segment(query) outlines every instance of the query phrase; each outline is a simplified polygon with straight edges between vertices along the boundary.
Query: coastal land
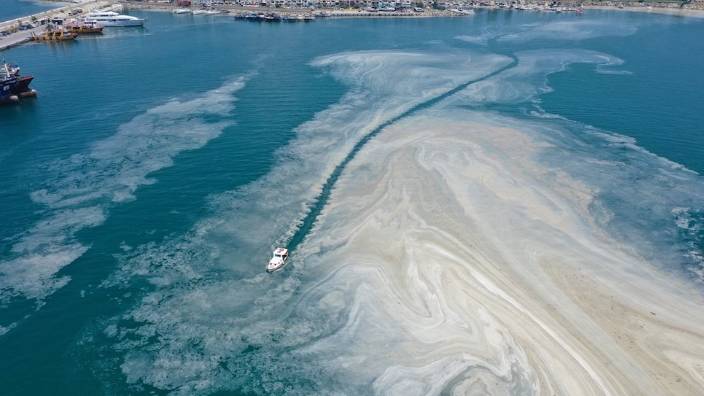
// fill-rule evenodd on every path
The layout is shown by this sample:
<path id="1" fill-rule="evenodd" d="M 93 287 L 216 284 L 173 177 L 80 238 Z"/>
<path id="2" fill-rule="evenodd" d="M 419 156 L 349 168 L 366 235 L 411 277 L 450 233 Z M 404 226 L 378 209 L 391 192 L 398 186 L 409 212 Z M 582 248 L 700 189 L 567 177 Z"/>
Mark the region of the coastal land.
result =
<path id="1" fill-rule="evenodd" d="M 79 10 L 84 13 L 102 9 L 112 6 L 117 3 L 107 0 L 77 0 L 74 2 L 60 2 L 63 6 L 31 15 L 20 17 L 5 21 L 0 21 L 0 51 L 31 41 L 32 35 L 37 34 L 45 30 L 49 20 L 53 18 L 67 18 Z"/>
<path id="2" fill-rule="evenodd" d="M 507 1 L 485 1 L 481 0 L 461 1 L 413 1 L 381 2 L 377 0 L 355 0 L 331 2 L 325 1 L 312 1 L 308 2 L 287 0 L 242 1 L 224 1 L 208 3 L 208 8 L 214 8 L 232 13 L 255 12 L 274 12 L 283 15 L 306 13 L 312 13 L 318 16 L 347 17 L 433 17 L 466 16 L 468 11 L 477 9 L 558 12 L 572 12 L 582 9 L 596 9 L 659 13 L 683 16 L 704 17 L 704 0 L 686 1 L 642 1 L 561 1 L 548 2 L 535 0 Z M 183 7 L 185 3 L 158 1 L 125 0 L 120 3 L 129 8 L 150 10 L 171 11 Z M 197 2 L 193 2 L 188 6 L 196 9 L 203 7 Z M 384 10 L 381 4 L 389 4 L 394 6 Z"/>
<path id="3" fill-rule="evenodd" d="M 238 1 L 194 2 L 189 0 L 173 1 L 152 1 L 130 0 L 119 1 L 101 0 L 75 0 L 71 2 L 59 1 L 63 6 L 35 14 L 0 22 L 0 51 L 30 41 L 33 35 L 45 29 L 47 21 L 54 18 L 66 19 L 72 17 L 81 17 L 76 12 L 84 13 L 109 7 L 172 12 L 179 9 L 194 10 L 205 10 L 216 12 L 221 16 L 227 15 L 268 14 L 286 18 L 305 15 L 312 17 L 396 17 L 400 18 L 419 17 L 462 17 L 471 16 L 475 9 L 491 9 L 542 12 L 575 12 L 580 13 L 585 9 L 621 10 L 625 11 L 657 13 L 688 17 L 704 18 L 704 0 L 676 2 L 658 1 L 652 2 L 576 1 L 546 3 L 535 0 L 507 1 L 490 1 L 478 0 L 449 2 L 427 1 L 421 0 L 415 1 L 407 0 L 383 3 L 377 0 L 351 0 L 334 2 L 317 0 L 304 2 L 300 0 L 242 0 Z"/>
<path id="4" fill-rule="evenodd" d="M 594 2 L 583 6 L 585 9 L 606 10 L 614 10 L 634 12 L 640 12 L 653 13 L 677 16 L 688 17 L 704 18 L 704 2 L 699 2 L 690 6 L 673 6 L 678 3 L 656 3 L 652 4 L 648 3 L 622 3 L 618 5 L 608 5 L 598 4 L 601 2 Z"/>

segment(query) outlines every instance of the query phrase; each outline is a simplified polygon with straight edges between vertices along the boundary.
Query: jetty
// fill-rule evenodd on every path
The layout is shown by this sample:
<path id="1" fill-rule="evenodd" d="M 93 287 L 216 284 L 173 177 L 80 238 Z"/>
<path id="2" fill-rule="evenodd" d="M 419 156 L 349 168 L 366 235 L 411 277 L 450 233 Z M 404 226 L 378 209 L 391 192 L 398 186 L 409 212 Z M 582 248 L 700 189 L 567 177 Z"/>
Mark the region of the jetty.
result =
<path id="1" fill-rule="evenodd" d="M 101 9 L 110 7 L 116 2 L 107 0 L 90 0 L 61 7 L 22 17 L 14 19 L 8 21 L 0 22 L 0 51 L 18 45 L 31 41 L 33 36 L 39 35 L 44 31 L 51 20 L 56 18 L 63 19 Z"/>

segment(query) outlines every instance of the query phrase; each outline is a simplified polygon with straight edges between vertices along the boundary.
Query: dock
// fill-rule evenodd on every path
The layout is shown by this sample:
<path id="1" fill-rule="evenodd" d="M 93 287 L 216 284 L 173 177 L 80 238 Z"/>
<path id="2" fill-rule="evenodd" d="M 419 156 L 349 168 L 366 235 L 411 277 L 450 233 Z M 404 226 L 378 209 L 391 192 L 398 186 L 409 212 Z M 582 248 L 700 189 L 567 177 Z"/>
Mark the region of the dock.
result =
<path id="1" fill-rule="evenodd" d="M 10 20 L 2 22 L 0 22 L 0 34 L 5 31 L 8 35 L 0 35 L 0 51 L 25 43 L 31 40 L 33 34 L 39 34 L 47 27 L 39 22 L 57 18 L 69 18 L 71 13 L 80 9 L 83 14 L 112 6 L 116 2 L 107 0 L 90 0 L 79 3 L 73 4 Z M 30 29 L 22 30 L 19 28 L 24 24 L 30 24 L 37 26 Z"/>

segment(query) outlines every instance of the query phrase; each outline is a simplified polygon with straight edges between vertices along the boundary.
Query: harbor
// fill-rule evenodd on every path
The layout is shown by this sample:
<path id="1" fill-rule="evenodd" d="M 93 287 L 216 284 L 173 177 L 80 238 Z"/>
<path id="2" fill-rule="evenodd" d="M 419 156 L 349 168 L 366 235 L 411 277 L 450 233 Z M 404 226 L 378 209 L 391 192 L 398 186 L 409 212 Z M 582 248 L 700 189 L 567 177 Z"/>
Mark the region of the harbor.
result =
<path id="1" fill-rule="evenodd" d="M 67 19 L 114 6 L 117 3 L 110 1 L 100 0 L 98 1 L 87 1 L 80 3 L 73 4 L 2 22 L 0 22 L 0 51 L 32 41 L 33 37 L 39 36 L 55 21 Z"/>
<path id="2" fill-rule="evenodd" d="M 456 1 L 400 0 L 381 1 L 377 0 L 226 0 L 201 0 L 125 0 L 120 3 L 129 9 L 136 9 L 173 12 L 179 14 L 202 14 L 204 9 L 220 15 L 275 14 L 286 16 L 306 14 L 318 17 L 403 17 L 451 17 L 472 15 L 475 10 L 508 10 L 556 13 L 571 12 L 587 9 L 604 9 L 658 13 L 688 16 L 704 16 L 704 0 L 679 1 L 631 1 L 569 0 L 565 1 L 523 0 L 460 0 Z"/>
<path id="3" fill-rule="evenodd" d="M 69 42 L 76 40 L 81 35 L 102 35 L 104 27 L 142 27 L 145 20 L 133 16 L 121 15 L 115 11 L 122 11 L 122 5 L 104 1 L 87 2 L 58 8 L 5 22 L 0 25 L 0 50 L 19 45 L 30 41 L 47 44 Z M 0 104 L 16 104 L 25 98 L 33 98 L 37 96 L 37 92 L 28 86 L 35 77 L 20 75 L 20 66 L 3 61 L 0 65 Z"/>
<path id="4" fill-rule="evenodd" d="M 677 15 L 704 16 L 704 0 L 696 0 L 686 3 L 664 2 L 618 2 L 584 1 L 551 2 L 529 0 L 503 1 L 469 0 L 452 2 L 413 0 L 380 1 L 376 0 L 256 0 L 216 1 L 168 0 L 146 1 L 78 0 L 75 3 L 6 21 L 0 23 L 0 51 L 28 42 L 45 33 L 52 23 L 81 17 L 92 12 L 109 9 L 116 10 L 131 9 L 170 12 L 176 14 L 230 16 L 241 20 L 265 22 L 309 22 L 317 18 L 344 18 L 348 17 L 381 18 L 455 17 L 470 16 L 477 10 L 508 10 L 563 13 L 569 12 L 582 13 L 585 8 L 665 13 Z M 72 31 L 79 34 L 90 31 L 82 28 Z"/>

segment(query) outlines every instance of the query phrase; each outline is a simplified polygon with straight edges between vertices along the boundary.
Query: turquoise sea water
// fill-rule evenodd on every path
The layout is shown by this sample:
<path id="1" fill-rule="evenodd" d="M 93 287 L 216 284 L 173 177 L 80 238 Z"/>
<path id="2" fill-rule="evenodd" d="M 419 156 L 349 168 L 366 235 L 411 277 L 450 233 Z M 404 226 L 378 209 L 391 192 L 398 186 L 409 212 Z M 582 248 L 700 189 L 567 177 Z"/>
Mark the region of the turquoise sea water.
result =
<path id="1" fill-rule="evenodd" d="M 103 37 L 88 37 L 63 45 L 25 45 L 2 54 L 34 77 L 39 99 L 0 109 L 0 380 L 3 394 L 246 393 L 311 392 L 345 385 L 351 393 L 368 391 L 364 384 L 348 384 L 311 361 L 287 360 L 298 346 L 272 339 L 267 347 L 253 341 L 251 322 L 276 323 L 278 315 L 307 318 L 316 312 L 253 312 L 257 295 L 263 295 L 273 280 L 261 281 L 261 271 L 273 244 L 293 240 L 293 248 L 304 241 L 348 160 L 388 124 L 461 95 L 463 107 L 560 129 L 552 138 L 559 149 L 544 159 L 599 189 L 596 205 L 614 212 L 603 226 L 662 265 L 662 269 L 700 283 L 704 181 L 697 173 L 704 172 L 704 103 L 701 99 L 704 20 L 632 13 L 588 12 L 584 16 L 482 11 L 472 18 L 319 20 L 309 24 L 261 24 L 238 22 L 226 17 L 205 17 L 133 12 L 148 19 L 144 29 L 109 30 Z M 294 296 L 316 279 L 294 270 L 283 273 Z M 613 173 L 584 163 L 579 157 L 621 164 Z M 207 332 L 222 327 L 236 331 L 234 338 Z M 228 290 L 240 293 L 226 304 L 216 299 Z M 462 70 L 487 70 L 480 77 L 462 78 Z M 336 324 L 310 322 L 324 334 Z M 221 316 L 199 315 L 217 305 Z"/>
<path id="2" fill-rule="evenodd" d="M 3 0 L 0 4 L 0 21 L 4 21 L 29 15 L 33 14 L 53 8 L 59 7 L 61 3 L 55 3 L 25 0 Z"/>

